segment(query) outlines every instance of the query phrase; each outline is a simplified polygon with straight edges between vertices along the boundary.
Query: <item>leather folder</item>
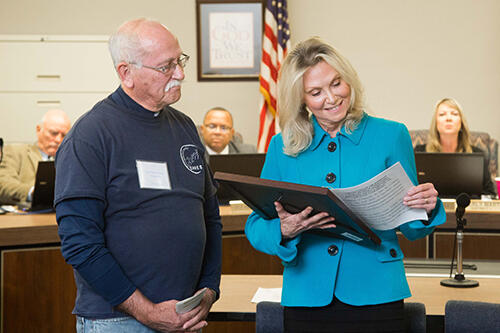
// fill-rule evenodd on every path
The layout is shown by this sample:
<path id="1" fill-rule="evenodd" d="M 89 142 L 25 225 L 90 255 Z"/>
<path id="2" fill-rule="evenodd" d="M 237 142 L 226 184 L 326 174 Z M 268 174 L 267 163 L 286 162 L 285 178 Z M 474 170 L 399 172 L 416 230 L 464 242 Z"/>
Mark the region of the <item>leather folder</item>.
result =
<path id="1" fill-rule="evenodd" d="M 326 212 L 335 218 L 336 228 L 308 230 L 308 233 L 320 234 L 326 236 L 337 237 L 363 244 L 379 245 L 381 241 L 377 234 L 360 218 L 353 212 L 331 191 L 327 188 L 266 179 L 223 172 L 216 172 L 214 178 L 228 187 L 233 194 L 241 200 L 256 213 L 264 219 L 273 219 L 278 217 L 274 204 L 275 200 L 280 202 L 289 213 L 298 213 L 310 205 L 313 209 L 311 215 L 321 212 Z"/>

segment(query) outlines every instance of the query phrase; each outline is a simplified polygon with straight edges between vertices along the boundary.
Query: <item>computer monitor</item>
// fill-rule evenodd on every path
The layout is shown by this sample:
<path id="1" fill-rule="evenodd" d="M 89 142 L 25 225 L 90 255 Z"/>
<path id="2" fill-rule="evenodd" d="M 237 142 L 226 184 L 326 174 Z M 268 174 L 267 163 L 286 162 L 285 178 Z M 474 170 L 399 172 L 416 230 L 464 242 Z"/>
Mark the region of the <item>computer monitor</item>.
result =
<path id="1" fill-rule="evenodd" d="M 441 153 L 415 152 L 415 159 L 419 184 L 428 182 L 432 183 L 438 192 L 439 197 L 446 198 L 454 198 L 461 193 L 466 193 L 473 198 L 480 198 L 483 184 L 484 160 L 484 155 L 481 153 Z"/>
<path id="2" fill-rule="evenodd" d="M 209 166 L 213 174 L 218 171 L 243 175 L 259 177 L 264 163 L 266 154 L 264 153 L 255 153 L 251 154 L 237 154 L 215 155 L 209 155 Z M 225 184 L 219 184 L 219 188 L 217 192 L 217 195 L 220 205 L 228 205 L 230 200 L 236 200 L 237 198 Z"/>
<path id="3" fill-rule="evenodd" d="M 45 211 L 49 211 L 53 210 L 54 193 L 55 181 L 55 168 L 54 161 L 40 161 L 38 163 L 33 194 L 31 205 L 25 208 L 29 211 L 34 212 Z"/>

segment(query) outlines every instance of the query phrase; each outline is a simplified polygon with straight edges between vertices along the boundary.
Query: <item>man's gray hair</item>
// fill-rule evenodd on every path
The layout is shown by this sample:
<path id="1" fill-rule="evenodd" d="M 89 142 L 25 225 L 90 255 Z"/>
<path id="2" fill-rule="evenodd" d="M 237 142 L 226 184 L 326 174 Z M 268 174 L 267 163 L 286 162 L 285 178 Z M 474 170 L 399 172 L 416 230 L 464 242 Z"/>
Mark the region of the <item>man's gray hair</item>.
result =
<path id="1" fill-rule="evenodd" d="M 133 63 L 138 65 L 142 65 L 142 58 L 145 54 L 145 50 L 143 49 L 142 42 L 138 33 L 138 27 L 143 24 L 151 21 L 144 18 L 126 22 L 112 35 L 110 37 L 108 44 L 109 49 L 115 68 L 121 62 Z"/>

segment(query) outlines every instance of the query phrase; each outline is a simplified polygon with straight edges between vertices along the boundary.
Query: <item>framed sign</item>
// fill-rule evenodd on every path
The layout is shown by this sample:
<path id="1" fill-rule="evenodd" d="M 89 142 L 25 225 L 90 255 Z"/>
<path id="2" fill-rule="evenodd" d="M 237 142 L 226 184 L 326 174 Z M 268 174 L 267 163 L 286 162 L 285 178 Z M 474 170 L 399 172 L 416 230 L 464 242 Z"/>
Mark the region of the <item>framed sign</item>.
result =
<path id="1" fill-rule="evenodd" d="M 197 37 L 198 69 L 198 80 L 258 80 L 259 75 L 262 49 L 263 11 L 262 0 L 230 1 L 197 0 Z"/>

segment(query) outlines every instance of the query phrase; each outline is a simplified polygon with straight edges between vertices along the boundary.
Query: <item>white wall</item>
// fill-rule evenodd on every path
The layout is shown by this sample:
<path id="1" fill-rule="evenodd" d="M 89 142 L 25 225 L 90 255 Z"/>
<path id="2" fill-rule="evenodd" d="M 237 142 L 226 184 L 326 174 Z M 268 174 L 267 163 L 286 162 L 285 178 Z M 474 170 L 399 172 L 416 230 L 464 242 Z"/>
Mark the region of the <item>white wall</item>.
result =
<path id="1" fill-rule="evenodd" d="M 194 0 L 157 0 L 127 1 L 108 0 L 104 1 L 90 0 L 81 1 L 71 0 L 0 0 L 0 34 L 85 35 L 109 35 L 122 23 L 126 20 L 139 17 L 147 17 L 156 19 L 166 24 L 178 37 L 184 51 L 192 57 L 189 64 L 186 68 L 186 79 L 182 90 L 183 98 L 173 106 L 190 115 L 196 123 L 201 123 L 204 113 L 213 106 L 224 106 L 235 114 L 235 126 L 243 135 L 246 141 L 255 143 L 258 131 L 259 86 L 257 81 L 241 82 L 197 82 L 196 57 L 196 9 Z M 13 126 L 5 122 L 0 109 L 0 138 L 3 126 Z M 35 128 L 32 133 L 26 133 L 26 141 L 35 141 Z M 82 114 L 88 110 L 81 110 Z"/>
<path id="2" fill-rule="evenodd" d="M 495 0 L 440 0 L 436 1 L 400 0 L 379 0 L 375 1 L 357 0 L 344 1 L 314 0 L 312 7 L 302 1 L 289 1 L 289 8 L 292 18 L 292 33 L 296 41 L 315 35 L 319 35 L 333 44 L 351 60 L 365 86 L 368 102 L 372 113 L 406 123 L 409 128 L 425 128 L 429 126 L 435 102 L 444 97 L 454 97 L 462 104 L 471 129 L 483 130 L 500 139 L 500 113 L 497 107 L 500 101 L 500 2 Z"/>
<path id="3" fill-rule="evenodd" d="M 371 114 L 404 122 L 411 129 L 428 128 L 435 101 L 443 97 L 455 97 L 462 105 L 472 130 L 486 131 L 500 141 L 500 112 L 496 109 L 500 102 L 500 0 L 438 0 L 432 1 L 410 0 L 307 0 L 288 0 L 292 44 L 315 34 L 329 41 L 351 60 L 364 83 Z M 243 133 L 246 141 L 255 142 L 258 131 L 258 113 L 259 95 L 257 82 L 196 82 L 196 45 L 195 0 L 145 0 L 139 1 L 115 0 L 99 1 L 53 0 L 49 1 L 31 0 L 1 0 L 0 5 L 0 34 L 93 34 L 106 35 L 114 31 L 119 24 L 128 19 L 143 16 L 155 18 L 165 23 L 178 36 L 184 51 L 192 56 L 192 62 L 188 65 L 182 99 L 175 106 L 188 114 L 199 124 L 206 109 L 216 105 L 225 106 L 234 112 L 236 129 Z M 0 113 L 0 133 L 3 125 Z"/>

